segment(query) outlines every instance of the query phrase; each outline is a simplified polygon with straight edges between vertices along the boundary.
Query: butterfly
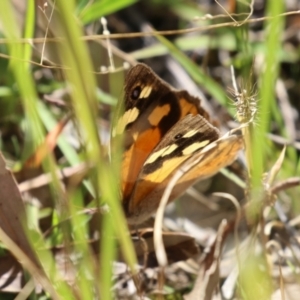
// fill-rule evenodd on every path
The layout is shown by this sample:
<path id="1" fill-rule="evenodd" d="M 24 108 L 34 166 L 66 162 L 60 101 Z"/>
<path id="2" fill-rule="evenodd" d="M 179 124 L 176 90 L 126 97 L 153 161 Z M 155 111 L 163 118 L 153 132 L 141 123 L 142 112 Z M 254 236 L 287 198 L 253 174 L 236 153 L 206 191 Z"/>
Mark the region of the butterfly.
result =
<path id="1" fill-rule="evenodd" d="M 161 79 L 147 66 L 140 63 L 130 69 L 127 74 L 123 93 L 123 100 L 118 105 L 112 128 L 112 153 L 118 151 L 117 140 L 122 140 L 123 151 L 121 163 L 121 192 L 122 204 L 129 224 L 137 224 L 141 223 L 151 216 L 157 209 L 163 193 L 174 173 L 187 163 L 197 159 L 197 164 L 193 165 L 177 182 L 169 198 L 169 202 L 175 200 L 189 187 L 197 181 L 214 175 L 222 168 L 232 163 L 243 145 L 242 138 L 237 135 L 231 135 L 221 138 L 219 130 L 211 123 L 209 115 L 201 106 L 200 99 L 191 95 L 186 90 L 176 90 Z"/>

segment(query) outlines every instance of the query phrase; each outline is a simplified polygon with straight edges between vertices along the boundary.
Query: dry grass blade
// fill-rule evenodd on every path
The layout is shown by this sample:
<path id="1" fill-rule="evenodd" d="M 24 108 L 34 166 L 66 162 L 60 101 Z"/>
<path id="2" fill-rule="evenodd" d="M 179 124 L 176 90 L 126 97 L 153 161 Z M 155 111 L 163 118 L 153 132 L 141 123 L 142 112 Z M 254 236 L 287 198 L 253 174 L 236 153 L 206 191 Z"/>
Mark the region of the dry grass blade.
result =
<path id="1" fill-rule="evenodd" d="M 283 181 L 281 181 L 276 184 L 272 186 L 271 191 L 272 194 L 275 194 L 283 190 L 285 190 L 293 187 L 298 186 L 300 185 L 300 177 L 292 177 L 294 178 L 289 178 Z"/>
<path id="2" fill-rule="evenodd" d="M 286 148 L 287 147 L 284 147 L 279 157 L 276 162 L 271 169 L 268 175 L 268 177 L 266 181 L 267 187 L 267 189 L 271 186 L 275 179 L 282 166 L 283 161 L 285 156 Z"/>
<path id="3" fill-rule="evenodd" d="M 85 163 L 81 163 L 77 165 L 76 166 L 68 167 L 56 171 L 56 175 L 58 179 L 71 181 L 72 183 L 79 182 L 87 173 L 92 166 L 93 165 Z M 24 192 L 37 188 L 42 187 L 51 183 L 53 179 L 51 174 L 49 173 L 45 173 L 31 179 L 29 179 L 20 183 L 18 187 L 19 187 L 19 191 L 23 193 Z"/>
<path id="4" fill-rule="evenodd" d="M 25 162 L 25 166 L 28 167 L 38 167 L 40 166 L 42 162 L 49 153 L 51 153 L 57 144 L 57 140 L 62 131 L 67 123 L 70 119 L 70 115 L 69 114 L 63 118 L 60 122 L 58 122 L 54 129 L 50 132 L 48 134 L 45 140 L 38 148 L 34 154 Z"/>
<path id="5" fill-rule="evenodd" d="M 212 299 L 215 290 L 219 282 L 219 270 L 220 258 L 222 247 L 223 242 L 228 228 L 226 220 L 223 220 L 220 225 L 218 231 L 216 239 L 211 251 L 206 258 L 204 263 L 201 265 L 199 273 L 193 289 L 189 294 L 185 296 L 184 300 L 208 300 Z"/>

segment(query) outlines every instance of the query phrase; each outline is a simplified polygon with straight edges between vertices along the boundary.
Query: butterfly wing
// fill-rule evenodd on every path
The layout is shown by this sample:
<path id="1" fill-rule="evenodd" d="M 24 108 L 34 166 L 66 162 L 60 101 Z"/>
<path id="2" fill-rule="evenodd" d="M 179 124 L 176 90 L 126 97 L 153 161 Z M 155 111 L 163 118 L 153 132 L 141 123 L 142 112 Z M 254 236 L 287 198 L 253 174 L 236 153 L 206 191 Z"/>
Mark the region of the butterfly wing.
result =
<path id="1" fill-rule="evenodd" d="M 181 190 L 185 191 L 188 187 L 192 185 L 197 181 L 205 179 L 214 175 L 221 169 L 233 163 L 236 158 L 238 153 L 243 147 L 243 140 L 242 136 L 232 135 L 223 138 L 223 137 L 208 146 L 194 156 L 191 160 L 187 161 L 184 167 L 188 169 L 183 176 L 179 179 L 178 184 L 178 193 L 175 188 L 174 198 L 176 198 L 182 194 Z"/>
<path id="2" fill-rule="evenodd" d="M 202 180 L 211 176 L 218 172 L 220 169 L 229 165 L 235 160 L 238 152 L 243 146 L 242 137 L 234 135 L 232 135 L 225 138 L 221 138 L 196 151 L 179 165 L 163 180 L 160 183 L 156 182 L 153 183 L 148 176 L 147 181 L 142 184 L 153 188 L 142 200 L 142 202 L 136 202 L 134 207 L 131 207 L 131 214 L 129 214 L 128 221 L 133 224 L 140 223 L 148 218 L 150 214 L 154 213 L 158 206 L 164 192 L 171 179 L 178 170 L 184 174 L 182 176 L 178 181 L 174 187 L 168 201 L 170 202 L 174 200 L 184 193 L 186 189 L 192 185 L 197 181 Z"/>
<path id="3" fill-rule="evenodd" d="M 112 132 L 112 138 L 117 139 L 120 135 L 124 134 L 124 153 L 122 158 L 121 173 L 121 187 L 123 198 L 125 204 L 129 201 L 140 171 L 147 158 L 163 137 L 177 122 L 189 114 L 195 115 L 200 114 L 208 119 L 208 115 L 200 105 L 200 100 L 190 95 L 185 91 L 176 91 L 154 74 L 150 68 L 143 64 L 139 64 L 129 70 L 125 80 L 124 97 L 124 109 L 118 108 L 117 115 Z"/>

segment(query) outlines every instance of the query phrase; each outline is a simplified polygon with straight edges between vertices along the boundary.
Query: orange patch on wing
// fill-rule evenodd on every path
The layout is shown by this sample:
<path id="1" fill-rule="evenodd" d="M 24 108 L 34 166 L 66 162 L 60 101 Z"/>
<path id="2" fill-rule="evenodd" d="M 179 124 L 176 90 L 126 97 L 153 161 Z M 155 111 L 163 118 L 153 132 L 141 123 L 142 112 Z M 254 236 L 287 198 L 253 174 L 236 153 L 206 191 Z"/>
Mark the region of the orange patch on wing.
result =
<path id="1" fill-rule="evenodd" d="M 188 101 L 184 98 L 180 98 L 179 103 L 180 103 L 181 111 L 181 118 L 185 117 L 188 114 L 197 115 L 198 113 L 198 108 L 195 104 Z"/>
<path id="2" fill-rule="evenodd" d="M 122 191 L 124 200 L 129 198 L 135 183 L 145 161 L 151 152 L 159 142 L 161 139 L 161 134 L 159 128 L 155 127 L 157 128 L 147 130 L 139 134 L 134 144 L 125 152 L 123 156 L 122 167 Z"/>
<path id="3" fill-rule="evenodd" d="M 157 126 L 161 120 L 164 116 L 168 115 L 171 109 L 170 104 L 166 104 L 162 106 L 157 106 L 151 113 L 148 118 L 149 123 L 153 126 Z"/>

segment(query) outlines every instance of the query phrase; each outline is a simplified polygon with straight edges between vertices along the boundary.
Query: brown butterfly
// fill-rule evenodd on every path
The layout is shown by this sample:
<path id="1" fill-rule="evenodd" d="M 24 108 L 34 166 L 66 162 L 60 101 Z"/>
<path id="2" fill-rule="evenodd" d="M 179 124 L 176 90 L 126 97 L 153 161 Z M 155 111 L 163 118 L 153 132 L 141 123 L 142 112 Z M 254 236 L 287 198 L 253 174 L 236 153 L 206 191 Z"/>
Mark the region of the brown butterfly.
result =
<path id="1" fill-rule="evenodd" d="M 200 105 L 200 100 L 183 90 L 179 91 L 174 89 L 158 77 L 150 68 L 143 64 L 138 64 L 129 70 L 125 80 L 124 95 L 124 100 L 119 104 L 112 132 L 112 154 L 116 147 L 114 141 L 123 135 L 123 145 L 124 149 L 121 166 L 121 189 L 123 205 L 129 224 L 136 224 L 145 221 L 157 208 L 164 191 L 174 173 L 185 164 L 194 159 L 199 161 L 196 165 L 190 168 L 178 181 L 171 194 L 169 201 L 173 201 L 179 196 L 190 186 L 198 180 L 214 175 L 219 169 L 231 164 L 236 157 L 237 153 L 242 147 L 242 138 L 236 135 L 229 135 L 221 140 L 219 130 L 210 123 L 209 115 Z"/>

